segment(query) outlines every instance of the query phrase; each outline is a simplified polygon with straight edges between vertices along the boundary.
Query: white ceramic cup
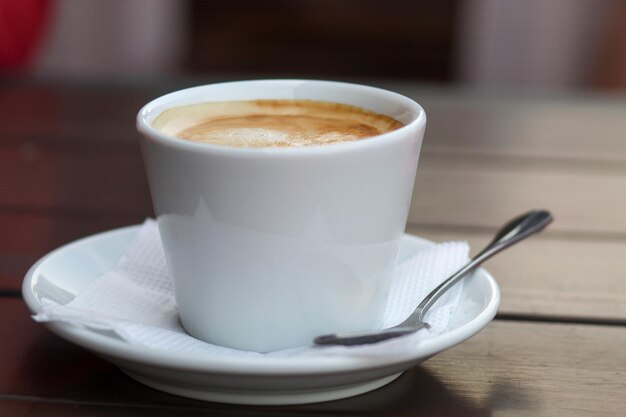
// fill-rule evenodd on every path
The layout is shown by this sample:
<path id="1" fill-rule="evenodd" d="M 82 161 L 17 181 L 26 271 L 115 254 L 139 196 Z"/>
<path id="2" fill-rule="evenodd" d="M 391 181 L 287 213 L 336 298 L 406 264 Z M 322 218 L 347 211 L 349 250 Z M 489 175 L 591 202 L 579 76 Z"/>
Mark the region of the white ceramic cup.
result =
<path id="1" fill-rule="evenodd" d="M 214 344 L 240 349 L 264 352 L 310 345 L 315 336 L 327 333 L 376 330 L 380 325 L 408 213 L 426 118 L 424 111 L 417 103 L 399 94 L 367 86 L 335 82 L 304 80 L 259 80 L 206 85 L 174 92 L 153 100 L 139 111 L 137 122 L 150 189 L 182 324 L 190 335 Z M 337 102 L 357 106 L 394 117 L 406 126 L 379 136 L 358 141 L 299 148 L 239 148 L 195 143 L 168 136 L 151 127 L 151 122 L 165 109 L 199 102 L 254 99 L 304 99 Z"/>

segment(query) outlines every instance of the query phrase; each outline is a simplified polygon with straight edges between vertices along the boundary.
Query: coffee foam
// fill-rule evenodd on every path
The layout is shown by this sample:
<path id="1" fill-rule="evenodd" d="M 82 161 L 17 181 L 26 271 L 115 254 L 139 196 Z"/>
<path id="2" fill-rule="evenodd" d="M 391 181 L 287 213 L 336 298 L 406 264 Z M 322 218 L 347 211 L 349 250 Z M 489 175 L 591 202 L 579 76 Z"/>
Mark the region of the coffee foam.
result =
<path id="1" fill-rule="evenodd" d="M 248 101 L 207 102 L 168 109 L 159 115 L 152 124 L 154 128 L 166 134 L 195 142 L 241 147 L 297 147 L 354 141 L 374 136 L 400 128 L 402 124 L 393 118 L 353 106 L 336 103 L 306 100 L 256 100 Z"/>

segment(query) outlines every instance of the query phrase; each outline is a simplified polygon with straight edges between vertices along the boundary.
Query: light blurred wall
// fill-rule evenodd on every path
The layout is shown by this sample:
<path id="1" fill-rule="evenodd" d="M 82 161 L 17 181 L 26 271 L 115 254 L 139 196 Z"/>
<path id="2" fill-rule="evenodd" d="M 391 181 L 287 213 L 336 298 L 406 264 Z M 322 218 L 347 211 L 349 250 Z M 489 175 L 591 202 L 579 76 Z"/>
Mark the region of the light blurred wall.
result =
<path id="1" fill-rule="evenodd" d="M 626 0 L 442 0 L 377 2 L 367 1 L 248 0 L 233 2 L 226 0 L 51 0 L 53 7 L 46 33 L 32 72 L 37 75 L 73 78 L 82 77 L 157 77 L 182 71 L 225 74 L 288 74 L 317 77 L 364 77 L 407 78 L 421 82 L 458 82 L 479 88 L 522 89 L 539 91 L 584 88 L 626 89 Z"/>
<path id="2" fill-rule="evenodd" d="M 187 44 L 188 0 L 56 0 L 47 33 L 34 66 L 34 73 L 40 75 L 64 77 L 82 77 L 105 76 L 117 77 L 130 76 L 153 76 L 163 73 L 176 72 L 181 66 Z"/>
<path id="3" fill-rule="evenodd" d="M 582 87 L 591 85 L 598 70 L 598 54 L 606 40 L 607 23 L 616 2 L 624 0 L 466 0 L 460 2 L 460 9 L 457 51 L 457 74 L 460 82 L 479 87 L 521 87 L 532 90 L 556 90 Z"/>

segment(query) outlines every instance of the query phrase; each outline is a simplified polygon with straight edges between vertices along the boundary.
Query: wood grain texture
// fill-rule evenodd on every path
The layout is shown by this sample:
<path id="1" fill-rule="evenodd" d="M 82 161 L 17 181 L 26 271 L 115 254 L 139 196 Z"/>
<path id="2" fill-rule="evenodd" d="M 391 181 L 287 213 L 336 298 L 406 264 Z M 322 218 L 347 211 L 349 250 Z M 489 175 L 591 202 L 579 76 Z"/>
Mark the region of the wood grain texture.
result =
<path id="1" fill-rule="evenodd" d="M 609 162 L 626 162 L 626 100 L 622 95 L 596 94 L 589 93 L 585 94 L 554 96 L 537 94 L 530 96 L 507 94 L 494 91 L 490 93 L 467 90 L 419 87 L 414 84 L 386 83 L 381 85 L 413 98 L 425 108 L 428 118 L 424 146 L 424 150 L 467 155 L 524 156 L 545 159 L 563 159 L 575 161 L 591 160 Z"/>
<path id="2" fill-rule="evenodd" d="M 54 142 L 90 140 L 96 142 L 121 143 L 135 140 L 135 117 L 141 106 L 165 91 L 154 87 L 144 88 L 138 83 L 131 85 L 120 85 L 74 84 L 43 82 L 21 82 L 17 81 L 0 84 L 0 106 L 3 110 L 0 114 L 0 132 L 3 137 L 24 136 Z"/>
<path id="3" fill-rule="evenodd" d="M 501 289 L 502 298 L 499 313 L 507 315 L 533 315 L 549 318 L 567 318 L 626 322 L 626 279 L 623 279 L 626 269 L 626 240 L 616 239 L 571 239 L 548 231 L 527 240 L 487 261 L 485 268 L 493 274 Z M 487 244 L 495 233 L 472 230 L 441 230 L 437 228 L 417 227 L 409 228 L 406 232 L 438 242 L 453 240 L 468 240 L 474 255 Z"/>
<path id="4" fill-rule="evenodd" d="M 534 322 L 497 320 L 474 338 L 410 370 L 392 384 L 368 394 L 340 401 L 304 406 L 280 407 L 240 407 L 190 400 L 161 393 L 137 383 L 97 357 L 54 336 L 31 320 L 20 298 L 0 297 L 0 415 L 220 415 L 523 416 L 623 416 L 626 405 L 626 122 L 626 100 L 599 96 L 552 98 L 497 97 L 396 84 L 391 87 L 418 100 L 427 110 L 429 120 L 406 231 L 435 241 L 468 240 L 474 252 L 487 243 L 502 223 L 530 208 L 549 208 L 557 218 L 548 230 L 489 261 L 485 266 L 499 282 L 502 292 L 501 317 L 527 317 Z M 70 85 L 22 82 L 0 85 L 0 269 L 0 290 L 16 294 L 27 268 L 43 254 L 67 242 L 97 232 L 140 222 L 152 212 L 134 125 L 136 110 L 152 97 L 191 84 L 201 84 L 196 80 L 157 85 Z M 611 326 L 571 324 L 565 322 L 610 322 Z"/>
<path id="5" fill-rule="evenodd" d="M 429 103 L 429 127 L 418 172 L 409 220 L 409 230 L 444 233 L 431 235 L 436 240 L 445 239 L 448 232 L 459 231 L 459 239 L 471 232 L 470 240 L 488 239 L 498 226 L 515 214 L 533 207 L 549 208 L 557 219 L 544 234 L 553 240 L 528 243 L 513 252 L 494 259 L 489 267 L 498 278 L 504 295 L 501 313 L 625 320 L 626 290 L 621 277 L 626 269 L 622 255 L 626 238 L 626 199 L 620 190 L 626 190 L 626 165 L 619 162 L 624 154 L 620 114 L 623 102 L 591 100 L 587 106 L 580 101 L 546 100 L 516 100 L 421 92 L 410 88 L 404 91 Z M 60 244 L 101 230 L 137 223 L 153 214 L 134 127 L 134 112 L 141 102 L 158 94 L 149 88 L 117 88 L 19 85 L 0 90 L 0 101 L 11 104 L 0 126 L 4 139 L 0 144 L 0 244 L 0 288 L 18 289 L 26 268 L 42 255 Z M 580 126 L 595 113 L 604 126 L 612 127 L 592 142 L 583 129 L 555 130 L 550 137 L 526 134 L 517 128 L 521 122 L 509 123 L 507 118 L 517 118 L 536 129 L 545 124 Z M 104 111 L 110 118 L 105 127 L 97 115 Z M 571 150 L 586 147 L 597 153 L 586 154 Z M 504 134 L 507 128 L 513 135 Z"/>
<path id="6" fill-rule="evenodd" d="M 545 324 L 506 322 L 494 322 L 482 333 L 468 342 L 428 361 L 424 367 L 432 372 L 446 388 L 465 397 L 471 398 L 479 409 L 490 410 L 483 415 L 494 415 L 587 416 L 591 415 L 622 416 L 626 405 L 626 328 L 556 324 Z"/>
<path id="7" fill-rule="evenodd" d="M 138 149 L 126 152 L 71 152 L 48 150 L 29 152 L 14 148 L 0 148 L 0 190 L 0 208 L 13 208 L 27 211 L 31 209 L 48 210 L 64 210 L 89 211 L 93 213 L 132 213 L 145 212 L 150 209 L 150 199 L 143 166 Z"/>
<path id="8" fill-rule="evenodd" d="M 452 225 L 457 226 L 496 227 L 515 213 L 535 207 L 549 208 L 555 214 L 556 220 L 551 230 L 626 236 L 626 199 L 620 190 L 626 190 L 626 169 L 599 168 L 594 166 L 556 165 L 529 160 L 509 160 L 492 157 L 444 155 L 425 152 L 422 157 L 416 178 L 409 220 L 410 224 Z M 150 199 L 143 166 L 138 147 L 129 147 L 121 150 L 103 151 L 97 148 L 83 151 L 50 149 L 23 149 L 18 145 L 0 147 L 0 160 L 5 161 L 0 167 L 0 207 L 27 209 L 73 210 L 108 213 L 145 213 L 150 211 Z"/>
<path id="9" fill-rule="evenodd" d="M 608 172 L 604 170 L 595 171 L 584 167 L 558 167 L 522 162 L 517 164 L 494 158 L 463 156 L 434 155 L 425 153 L 419 164 L 409 219 L 412 224 L 469 225 L 480 227 L 498 227 L 509 218 L 521 212 L 534 208 L 547 208 L 555 215 L 555 222 L 550 226 L 550 230 L 626 236 L 626 193 L 626 172 Z"/>
<path id="10" fill-rule="evenodd" d="M 428 120 L 424 149 L 430 152 L 504 156 L 508 155 L 555 159 L 617 161 L 626 161 L 626 121 L 623 116 L 626 111 L 626 100 L 620 96 L 593 94 L 560 97 L 507 95 L 499 93 L 482 93 L 442 87 L 430 88 L 410 83 L 384 82 L 373 80 L 364 82 L 393 90 L 417 100 L 427 110 Z M 206 83 L 224 81 L 219 79 L 172 79 L 148 84 L 142 81 L 113 83 L 86 83 L 20 82 L 16 81 L 0 84 L 0 134 L 3 139 L 31 138 L 52 143 L 78 143 L 86 139 L 94 143 L 118 144 L 136 141 L 134 117 L 141 106 L 159 95 L 178 89 Z"/>
<path id="11" fill-rule="evenodd" d="M 8 415 L 9 410 L 37 409 L 42 414 L 67 412 L 71 415 L 92 415 L 96 406 L 124 416 L 133 407 L 142 415 L 162 415 L 165 411 L 198 413 L 209 412 L 227 415 L 381 415 L 512 416 L 528 415 L 555 416 L 559 415 L 580 416 L 591 415 L 620 416 L 626 406 L 626 399 L 623 395 L 626 389 L 626 328 L 613 327 L 496 321 L 472 339 L 410 370 L 394 383 L 368 394 L 333 402 L 300 406 L 278 407 L 240 407 L 191 400 L 159 392 L 135 382 L 104 361 L 48 332 L 42 326 L 31 321 L 20 299 L 0 299 L 0 333 L 4 341 L 0 346 L 0 415 Z M 77 404 L 70 411 L 66 408 L 68 404 Z"/>

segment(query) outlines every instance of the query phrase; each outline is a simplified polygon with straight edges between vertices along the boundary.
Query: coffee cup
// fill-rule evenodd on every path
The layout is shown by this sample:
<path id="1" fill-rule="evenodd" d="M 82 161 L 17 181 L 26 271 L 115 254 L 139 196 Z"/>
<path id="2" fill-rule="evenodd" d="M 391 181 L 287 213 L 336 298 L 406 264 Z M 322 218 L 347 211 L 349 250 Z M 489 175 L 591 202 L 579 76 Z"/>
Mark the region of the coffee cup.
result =
<path id="1" fill-rule="evenodd" d="M 168 267 L 171 274 L 181 323 L 190 335 L 213 344 L 244 350 L 266 352 L 310 345 L 314 337 L 321 334 L 377 330 L 380 326 L 408 214 L 426 119 L 423 109 L 412 100 L 396 93 L 363 85 L 326 81 L 302 80 L 257 80 L 206 85 L 173 92 L 151 101 L 140 110 L 137 120 L 146 172 Z M 209 103 L 256 100 L 297 100 L 354 106 L 401 122 L 399 128 L 366 139 L 308 146 L 265 147 L 228 146 L 195 142 L 183 139 L 154 126 L 155 120 L 167 110 Z"/>

